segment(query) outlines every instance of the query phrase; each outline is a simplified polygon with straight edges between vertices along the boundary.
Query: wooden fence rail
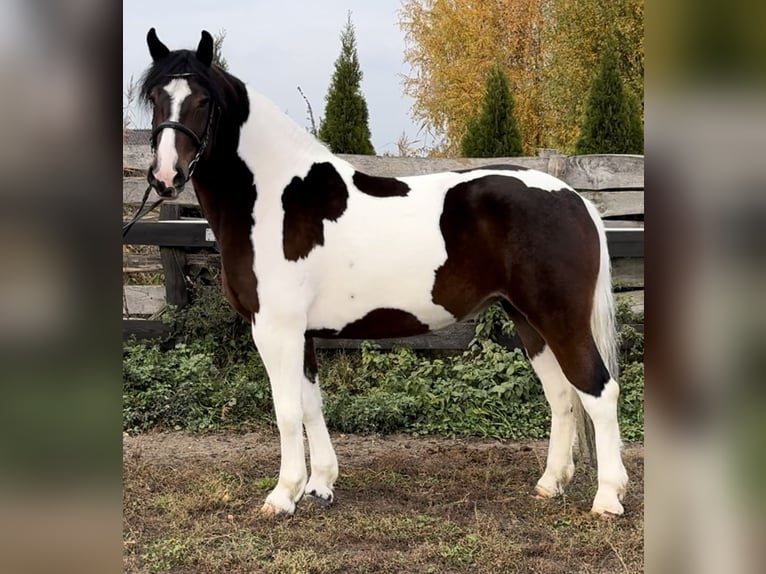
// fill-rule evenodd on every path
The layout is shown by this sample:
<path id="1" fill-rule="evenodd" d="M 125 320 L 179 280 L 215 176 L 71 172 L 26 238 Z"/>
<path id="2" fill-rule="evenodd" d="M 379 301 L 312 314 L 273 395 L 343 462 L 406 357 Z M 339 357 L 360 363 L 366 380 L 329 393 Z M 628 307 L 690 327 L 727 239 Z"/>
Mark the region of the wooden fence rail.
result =
<path id="1" fill-rule="evenodd" d="M 359 169 L 376 176 L 414 175 L 508 163 L 545 171 L 564 180 L 595 204 L 606 224 L 616 295 L 638 311 L 643 311 L 643 227 L 644 201 L 643 156 L 620 155 L 565 156 L 553 154 L 540 157 L 477 159 L 473 158 L 406 158 L 340 155 Z M 220 268 L 220 259 L 212 232 L 204 219 L 181 217 L 182 212 L 199 211 L 198 201 L 192 190 L 188 190 L 175 201 L 161 206 L 159 215 L 136 223 L 124 239 L 124 245 L 156 246 L 152 252 L 133 252 L 129 246 L 123 249 L 123 335 L 141 337 L 169 335 L 169 327 L 153 318 L 169 303 L 183 308 L 189 301 L 188 278 L 203 269 L 215 271 Z M 125 207 L 133 207 L 140 202 L 146 187 L 146 179 L 134 174 L 145 172 L 152 158 L 148 145 L 124 145 L 123 153 L 123 201 Z M 473 335 L 474 325 L 467 323 L 417 337 L 376 341 L 383 349 L 398 345 L 429 349 L 464 349 Z M 133 285 L 130 278 L 137 273 L 163 273 L 164 285 Z M 319 348 L 358 348 L 359 341 L 329 339 L 316 341 Z"/>

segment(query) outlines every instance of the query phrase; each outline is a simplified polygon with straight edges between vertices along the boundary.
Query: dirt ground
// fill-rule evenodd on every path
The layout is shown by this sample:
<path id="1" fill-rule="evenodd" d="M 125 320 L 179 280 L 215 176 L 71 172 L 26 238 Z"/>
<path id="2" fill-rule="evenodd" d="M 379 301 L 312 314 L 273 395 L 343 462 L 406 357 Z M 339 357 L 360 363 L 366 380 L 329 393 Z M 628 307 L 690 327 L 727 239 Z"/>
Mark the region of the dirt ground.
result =
<path id="1" fill-rule="evenodd" d="M 240 434 L 189 435 L 177 432 L 124 437 L 124 571 L 130 573 L 334 573 L 600 573 L 643 572 L 643 446 L 627 445 L 623 455 L 631 479 L 623 517 L 603 519 L 588 514 L 596 483 L 594 470 L 580 467 L 566 495 L 552 500 L 539 501 L 529 496 L 544 467 L 547 443 L 423 437 L 333 435 L 340 466 L 334 505 L 324 508 L 303 500 L 292 518 L 267 519 L 258 512 L 264 498 L 275 483 L 279 465 L 278 437 L 274 431 Z"/>

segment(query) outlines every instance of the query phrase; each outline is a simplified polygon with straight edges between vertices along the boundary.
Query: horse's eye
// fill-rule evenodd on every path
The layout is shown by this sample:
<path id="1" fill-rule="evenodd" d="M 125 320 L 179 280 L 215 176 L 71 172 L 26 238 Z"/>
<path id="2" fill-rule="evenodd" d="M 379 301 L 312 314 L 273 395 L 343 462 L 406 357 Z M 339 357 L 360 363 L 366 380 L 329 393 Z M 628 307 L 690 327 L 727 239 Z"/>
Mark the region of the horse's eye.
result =
<path id="1" fill-rule="evenodd" d="M 199 103 L 200 107 L 205 107 L 209 105 L 210 99 L 209 97 L 205 97 L 201 99 Z"/>

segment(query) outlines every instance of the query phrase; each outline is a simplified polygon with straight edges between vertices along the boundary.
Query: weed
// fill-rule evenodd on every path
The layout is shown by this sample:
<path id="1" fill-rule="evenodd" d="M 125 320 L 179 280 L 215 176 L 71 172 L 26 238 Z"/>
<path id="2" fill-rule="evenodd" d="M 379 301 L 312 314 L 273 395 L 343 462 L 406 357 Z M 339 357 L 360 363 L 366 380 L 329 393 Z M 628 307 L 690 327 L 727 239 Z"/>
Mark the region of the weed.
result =
<path id="1" fill-rule="evenodd" d="M 351 433 L 404 433 L 491 437 L 515 439 L 547 437 L 551 419 L 541 386 L 522 350 L 504 347 L 501 342 L 513 334 L 513 326 L 499 305 L 492 306 L 478 318 L 475 339 L 463 353 L 418 352 L 404 347 L 385 352 L 365 343 L 357 353 L 320 352 L 320 368 L 327 425 L 332 430 Z M 201 431 L 250 428 L 273 423 L 271 395 L 267 374 L 252 343 L 247 325 L 229 308 L 216 288 L 207 287 L 196 290 L 194 304 L 180 312 L 168 313 L 177 333 L 175 341 L 168 343 L 130 341 L 125 345 L 123 355 L 123 426 L 131 433 L 157 428 Z M 626 441 L 643 440 L 643 335 L 632 326 L 642 321 L 625 306 L 621 306 L 617 315 L 621 330 L 621 423 Z"/>
<path id="2" fill-rule="evenodd" d="M 473 563 L 475 561 L 479 551 L 477 534 L 469 533 L 461 540 L 455 544 L 451 545 L 441 543 L 439 551 L 442 558 L 446 559 L 451 566 L 459 566 Z"/>
<path id="3" fill-rule="evenodd" d="M 188 554 L 189 549 L 188 542 L 175 537 L 168 538 L 160 538 L 147 545 L 145 554 L 141 555 L 145 561 L 150 573 L 166 572 L 182 564 Z"/>

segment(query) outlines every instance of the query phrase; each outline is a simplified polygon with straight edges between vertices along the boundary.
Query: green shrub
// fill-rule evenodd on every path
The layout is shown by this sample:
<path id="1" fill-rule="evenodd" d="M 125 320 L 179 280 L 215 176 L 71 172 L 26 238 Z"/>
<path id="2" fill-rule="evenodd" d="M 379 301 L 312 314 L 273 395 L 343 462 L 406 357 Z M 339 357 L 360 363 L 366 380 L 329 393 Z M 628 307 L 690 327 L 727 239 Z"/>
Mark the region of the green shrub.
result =
<path id="1" fill-rule="evenodd" d="M 272 418 L 271 396 L 265 372 L 256 354 L 246 363 L 228 365 L 224 368 L 217 367 L 209 348 L 200 344 L 179 344 L 169 350 L 161 351 L 158 344 L 132 343 L 125 345 L 123 352 L 123 428 L 130 432 L 144 431 L 156 428 L 202 431 L 262 423 Z"/>
<path id="2" fill-rule="evenodd" d="M 514 334 L 513 325 L 497 304 L 484 312 L 476 323 L 476 337 L 469 349 L 461 353 L 419 351 L 403 348 L 385 352 L 365 343 L 359 352 L 320 352 L 319 361 L 327 424 L 333 430 L 352 433 L 395 432 L 457 436 L 480 436 L 515 439 L 547 437 L 551 419 L 541 386 L 521 349 L 510 350 L 498 342 Z M 198 291 L 193 305 L 173 318 L 179 330 L 178 343 L 164 351 L 160 342 L 127 342 L 123 352 L 123 422 L 125 430 L 136 432 L 157 428 L 199 431 L 246 428 L 274 421 L 268 377 L 251 340 L 248 326 L 230 310 L 217 289 L 207 288 Z M 630 325 L 643 322 L 625 307 L 617 313 L 621 331 L 621 424 L 626 441 L 643 440 L 643 335 Z"/>
<path id="3" fill-rule="evenodd" d="M 623 440 L 630 442 L 643 441 L 644 435 L 644 366 L 642 362 L 634 362 L 623 367 L 620 378 L 620 407 L 619 416 L 621 433 Z"/>

